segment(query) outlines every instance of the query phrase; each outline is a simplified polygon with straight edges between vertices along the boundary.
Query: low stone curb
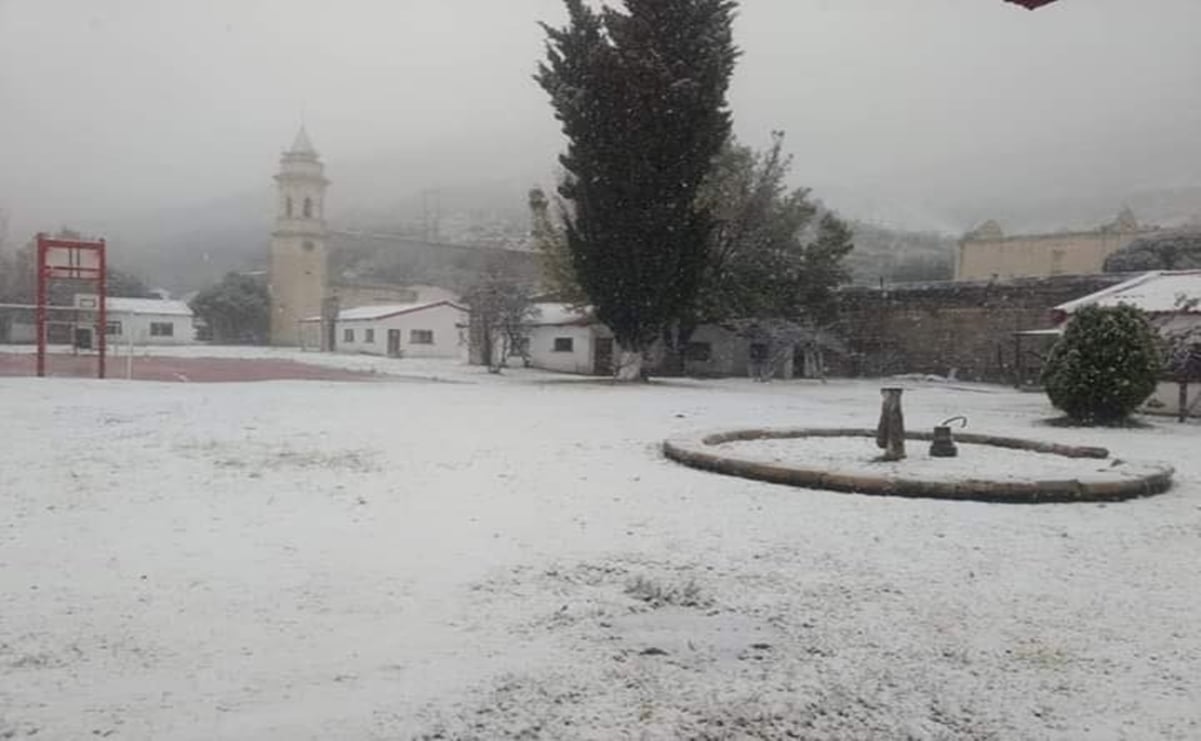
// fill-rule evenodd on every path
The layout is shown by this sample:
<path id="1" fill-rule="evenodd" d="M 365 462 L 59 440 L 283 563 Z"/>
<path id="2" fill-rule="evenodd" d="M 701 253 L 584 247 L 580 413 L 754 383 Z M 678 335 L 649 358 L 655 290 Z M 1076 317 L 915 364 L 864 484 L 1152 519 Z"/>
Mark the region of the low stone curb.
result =
<path id="1" fill-rule="evenodd" d="M 953 481 L 881 476 L 761 462 L 721 455 L 713 451 L 711 447 L 728 442 L 767 439 L 786 439 L 808 437 L 875 437 L 875 430 L 850 428 L 791 428 L 734 430 L 665 441 L 662 447 L 667 458 L 691 467 L 756 480 L 807 488 L 874 495 L 1013 503 L 1031 503 L 1117 501 L 1162 493 L 1171 487 L 1174 468 L 1141 463 L 1148 471 L 1146 475 L 1114 481 L 1084 481 L 1069 479 L 1035 481 L 957 480 Z M 967 433 L 955 434 L 956 442 L 985 445 L 1078 458 L 1106 459 L 1110 456 L 1106 448 L 1074 446 L 1015 438 Z M 911 432 L 905 435 L 907 440 L 930 441 L 933 433 Z"/>

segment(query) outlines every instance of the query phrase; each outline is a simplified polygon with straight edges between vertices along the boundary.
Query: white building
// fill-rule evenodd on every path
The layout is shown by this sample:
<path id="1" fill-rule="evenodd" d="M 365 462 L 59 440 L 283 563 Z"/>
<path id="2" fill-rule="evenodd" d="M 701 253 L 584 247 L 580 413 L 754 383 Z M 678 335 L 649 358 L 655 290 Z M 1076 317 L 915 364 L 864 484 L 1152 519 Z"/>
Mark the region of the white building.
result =
<path id="1" fill-rule="evenodd" d="M 590 375 L 611 375 L 615 354 L 613 335 L 608 328 L 594 319 L 589 312 L 576 310 L 566 304 L 554 303 L 537 304 L 538 314 L 529 324 L 527 333 L 529 362 L 532 367 L 561 372 Z"/>
<path id="2" fill-rule="evenodd" d="M 1201 343 L 1201 270 L 1181 271 L 1154 271 L 1055 307 L 1053 314 L 1057 323 L 1065 324 L 1074 312 L 1085 306 L 1115 307 L 1121 305 L 1128 305 L 1144 311 L 1161 336 L 1172 339 L 1187 337 L 1190 342 Z M 1155 393 L 1145 406 L 1148 412 L 1177 415 L 1180 410 L 1179 398 L 1180 383 L 1166 381 L 1159 384 Z M 1193 414 L 1201 414 L 1201 383 L 1189 383 L 1186 388 L 1186 408 L 1191 409 Z"/>
<path id="3" fill-rule="evenodd" d="M 335 326 L 335 349 L 340 352 L 368 354 L 395 357 L 428 358 L 459 358 L 465 342 L 462 326 L 467 322 L 468 312 L 466 308 L 448 300 L 443 300 L 429 303 L 373 305 L 339 311 Z M 312 317 L 305 322 L 320 324 L 320 317 Z"/>
<path id="4" fill-rule="evenodd" d="M 139 346 L 148 345 L 179 345 L 194 344 L 196 340 L 194 315 L 190 307 L 184 302 L 171 300 L 109 297 L 106 301 L 107 342 L 110 346 L 132 344 Z M 76 342 L 88 347 L 95 347 L 91 326 L 86 320 L 76 326 Z M 76 309 L 90 310 L 95 308 L 97 299 L 95 295 L 80 294 L 75 297 Z"/>

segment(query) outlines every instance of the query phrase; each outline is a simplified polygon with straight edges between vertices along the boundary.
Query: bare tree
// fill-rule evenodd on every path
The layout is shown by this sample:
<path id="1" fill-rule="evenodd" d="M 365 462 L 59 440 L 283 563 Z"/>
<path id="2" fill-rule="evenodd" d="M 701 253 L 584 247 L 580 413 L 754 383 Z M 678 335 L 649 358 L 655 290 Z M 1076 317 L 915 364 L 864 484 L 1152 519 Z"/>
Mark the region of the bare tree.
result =
<path id="1" fill-rule="evenodd" d="M 795 357 L 799 349 L 803 358 L 808 356 L 819 377 L 825 382 L 824 353 L 829 350 L 845 353 L 845 347 L 838 337 L 829 327 L 810 322 L 776 318 L 733 320 L 723 325 L 750 342 L 750 376 L 756 381 L 767 382 L 776 376 L 789 358 Z"/>
<path id="2" fill-rule="evenodd" d="M 537 317 L 539 310 L 533 303 L 531 289 L 508 275 L 498 268 L 493 268 L 484 274 L 463 296 L 470 311 L 470 333 L 481 363 L 487 366 L 492 373 L 500 373 L 511 356 L 520 357 L 525 365 L 529 366 L 528 343 L 528 330 L 530 322 Z"/>

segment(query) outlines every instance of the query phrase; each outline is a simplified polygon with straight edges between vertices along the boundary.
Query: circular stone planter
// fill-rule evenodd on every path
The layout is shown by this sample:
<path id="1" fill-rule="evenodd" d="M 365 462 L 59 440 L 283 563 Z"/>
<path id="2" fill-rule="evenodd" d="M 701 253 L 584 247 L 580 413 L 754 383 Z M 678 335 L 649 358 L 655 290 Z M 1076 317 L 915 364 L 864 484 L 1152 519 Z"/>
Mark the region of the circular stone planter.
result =
<path id="1" fill-rule="evenodd" d="M 902 471 L 872 471 L 874 464 L 867 456 L 849 465 L 833 466 L 799 460 L 795 463 L 757 459 L 723 447 L 730 443 L 817 438 L 875 438 L 876 430 L 845 428 L 821 429 L 800 428 L 735 430 L 667 440 L 662 447 L 667 458 L 695 468 L 762 481 L 815 489 L 876 495 L 1019 503 L 1098 501 L 1114 501 L 1158 494 L 1170 488 L 1174 471 L 1170 466 L 1111 459 L 1106 448 L 1070 446 L 1015 438 L 966 433 L 955 434 L 955 443 L 1079 459 L 1111 460 L 1083 476 L 1018 479 L 988 479 L 942 475 L 911 475 Z M 905 435 L 908 441 L 931 441 L 932 433 L 910 432 Z"/>

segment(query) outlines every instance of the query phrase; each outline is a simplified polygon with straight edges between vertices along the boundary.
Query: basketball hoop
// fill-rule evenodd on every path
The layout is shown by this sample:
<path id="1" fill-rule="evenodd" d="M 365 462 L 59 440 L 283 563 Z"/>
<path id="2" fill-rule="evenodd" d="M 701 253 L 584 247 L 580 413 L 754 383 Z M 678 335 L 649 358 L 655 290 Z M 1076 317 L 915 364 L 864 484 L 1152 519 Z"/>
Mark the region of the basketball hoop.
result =
<path id="1" fill-rule="evenodd" d="M 94 313 L 94 335 L 97 339 L 98 357 L 97 377 L 103 379 L 106 374 L 107 315 L 106 246 L 104 240 L 92 241 L 52 238 L 42 234 L 37 234 L 36 314 L 37 354 L 36 368 L 38 377 L 45 376 L 46 366 L 47 336 L 48 290 L 50 280 L 71 280 L 94 284 L 94 291 L 76 298 L 75 309 Z"/>

